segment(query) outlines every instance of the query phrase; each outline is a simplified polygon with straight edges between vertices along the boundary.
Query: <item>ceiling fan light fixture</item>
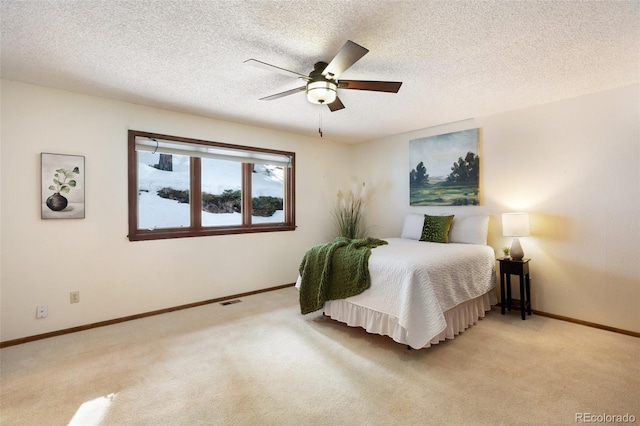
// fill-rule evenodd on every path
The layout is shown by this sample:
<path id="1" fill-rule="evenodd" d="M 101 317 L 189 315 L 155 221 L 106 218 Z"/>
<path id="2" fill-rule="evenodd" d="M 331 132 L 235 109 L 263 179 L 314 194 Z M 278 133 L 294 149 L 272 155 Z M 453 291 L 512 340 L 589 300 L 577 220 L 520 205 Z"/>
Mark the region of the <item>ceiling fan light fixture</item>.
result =
<path id="1" fill-rule="evenodd" d="M 311 103 L 320 104 L 330 104 L 334 102 L 337 96 L 337 83 L 331 81 L 321 80 L 319 81 L 312 81 L 307 84 L 307 98 Z"/>
<path id="2" fill-rule="evenodd" d="M 308 76 L 254 59 L 249 59 L 244 63 L 249 63 L 263 68 L 267 68 L 280 73 L 288 74 L 305 81 L 304 85 L 272 95 L 260 98 L 260 100 L 273 100 L 298 93 L 302 91 L 306 91 L 308 101 L 315 104 L 326 105 L 332 113 L 346 108 L 337 95 L 338 87 L 345 90 L 349 89 L 356 90 L 379 92 L 397 93 L 403 82 L 352 80 L 338 80 L 339 76 L 369 52 L 366 48 L 348 40 L 330 62 L 316 62 L 313 69 Z"/>

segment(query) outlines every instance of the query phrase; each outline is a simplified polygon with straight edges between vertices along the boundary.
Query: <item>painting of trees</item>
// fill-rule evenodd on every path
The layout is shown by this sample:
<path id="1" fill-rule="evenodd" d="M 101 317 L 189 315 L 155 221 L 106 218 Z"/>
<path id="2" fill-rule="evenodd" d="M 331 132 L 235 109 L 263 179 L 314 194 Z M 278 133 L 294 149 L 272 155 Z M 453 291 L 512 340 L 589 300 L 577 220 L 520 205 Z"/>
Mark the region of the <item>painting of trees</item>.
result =
<path id="1" fill-rule="evenodd" d="M 478 152 L 480 129 L 476 128 L 463 131 L 427 137 L 410 141 L 410 164 L 416 168 L 410 168 L 409 174 L 410 192 L 410 205 L 427 206 L 479 205 L 479 182 L 480 158 Z"/>

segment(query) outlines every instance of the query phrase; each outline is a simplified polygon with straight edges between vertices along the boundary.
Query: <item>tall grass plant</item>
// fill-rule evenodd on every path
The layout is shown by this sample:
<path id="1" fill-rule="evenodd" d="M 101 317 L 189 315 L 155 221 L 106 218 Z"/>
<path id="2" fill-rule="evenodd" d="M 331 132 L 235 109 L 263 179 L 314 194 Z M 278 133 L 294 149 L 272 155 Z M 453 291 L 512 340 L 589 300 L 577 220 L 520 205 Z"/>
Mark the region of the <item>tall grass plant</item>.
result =
<path id="1" fill-rule="evenodd" d="M 363 215 L 365 196 L 365 184 L 363 183 L 357 192 L 352 189 L 345 194 L 341 191 L 338 192 L 336 209 L 334 213 L 334 218 L 337 229 L 340 236 L 352 239 L 361 238 L 365 237 L 366 232 L 363 221 Z"/>

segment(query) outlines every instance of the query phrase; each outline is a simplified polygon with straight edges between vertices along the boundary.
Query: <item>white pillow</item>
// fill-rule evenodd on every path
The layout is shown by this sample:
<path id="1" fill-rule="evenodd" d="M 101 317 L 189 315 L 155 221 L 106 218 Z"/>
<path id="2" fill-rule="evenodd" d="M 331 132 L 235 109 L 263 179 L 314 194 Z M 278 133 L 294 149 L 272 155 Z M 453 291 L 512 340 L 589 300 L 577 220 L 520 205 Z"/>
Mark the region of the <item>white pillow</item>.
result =
<path id="1" fill-rule="evenodd" d="M 449 233 L 449 243 L 456 243 L 487 245 L 487 240 L 489 221 L 489 216 L 485 215 L 461 216 L 454 216 Z M 420 240 L 424 223 L 424 214 L 408 213 L 405 217 L 401 234 L 401 238 Z"/>
<path id="2" fill-rule="evenodd" d="M 421 238 L 422 231 L 424 223 L 424 214 L 408 213 L 405 217 L 402 230 L 401 237 L 402 238 L 417 240 Z"/>
<path id="3" fill-rule="evenodd" d="M 449 233 L 449 243 L 456 243 L 487 245 L 487 239 L 489 223 L 489 215 L 475 215 L 473 216 L 454 216 Z"/>

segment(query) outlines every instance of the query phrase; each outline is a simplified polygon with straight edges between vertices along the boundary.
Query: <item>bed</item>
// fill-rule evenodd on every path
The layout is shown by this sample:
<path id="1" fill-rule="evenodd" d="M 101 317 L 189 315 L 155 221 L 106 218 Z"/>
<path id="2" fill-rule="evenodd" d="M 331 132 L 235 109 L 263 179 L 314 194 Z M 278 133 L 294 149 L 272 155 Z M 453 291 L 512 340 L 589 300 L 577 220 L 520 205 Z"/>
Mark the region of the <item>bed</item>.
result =
<path id="1" fill-rule="evenodd" d="M 454 337 L 478 321 L 497 301 L 494 293 L 495 281 L 495 255 L 493 249 L 486 245 L 489 216 L 453 217 L 447 230 L 446 242 L 420 241 L 426 228 L 425 221 L 435 216 L 411 213 L 405 217 L 401 238 L 384 238 L 387 243 L 372 249 L 368 262 L 370 287 L 361 293 L 344 299 L 325 301 L 323 308 L 324 314 L 347 325 L 361 327 L 370 333 L 388 336 L 397 342 L 415 349 L 425 348 Z M 295 286 L 299 288 L 303 284 L 300 276 Z"/>

